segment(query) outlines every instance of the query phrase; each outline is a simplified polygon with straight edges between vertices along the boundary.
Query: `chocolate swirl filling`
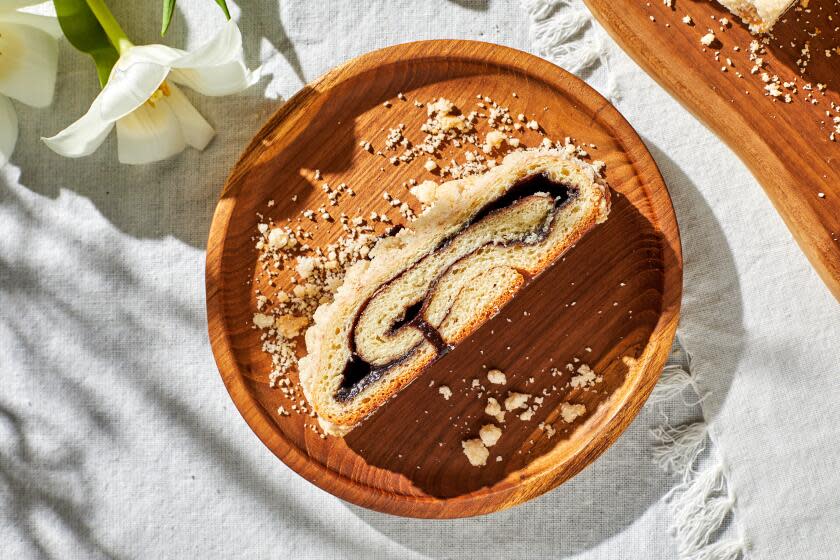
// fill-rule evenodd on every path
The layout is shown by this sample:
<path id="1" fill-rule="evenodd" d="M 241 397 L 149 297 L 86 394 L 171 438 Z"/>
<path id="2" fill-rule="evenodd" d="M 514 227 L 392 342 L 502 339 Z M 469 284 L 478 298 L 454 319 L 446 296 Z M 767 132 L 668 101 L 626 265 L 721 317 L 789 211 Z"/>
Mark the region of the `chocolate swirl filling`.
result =
<path id="1" fill-rule="evenodd" d="M 398 366 L 411 358 L 427 344 L 434 349 L 434 360 L 439 359 L 453 348 L 445 339 L 438 328 L 450 313 L 451 307 L 433 324 L 428 320 L 427 311 L 441 279 L 456 265 L 486 246 L 504 247 L 537 245 L 545 240 L 551 232 L 555 217 L 560 209 L 578 196 L 577 189 L 567 184 L 553 180 L 543 172 L 522 178 L 503 194 L 488 203 L 478 211 L 457 231 L 443 239 L 432 251 L 382 285 L 362 304 L 354 317 L 348 340 L 351 355 L 342 372 L 342 381 L 335 395 L 336 400 L 343 402 L 349 401 L 393 368 Z M 454 260 L 436 274 L 421 297 L 415 301 L 410 301 L 399 316 L 385 330 L 386 337 L 409 334 L 408 340 L 414 340 L 405 329 L 412 329 L 421 335 L 406 351 L 379 363 L 371 363 L 359 349 L 357 341 L 357 330 L 360 321 L 371 304 L 391 286 L 428 260 L 448 250 L 462 238 L 471 234 L 485 221 L 503 211 L 513 211 L 530 199 L 544 206 L 545 212 L 539 221 L 526 230 L 507 235 L 501 239 L 491 239 L 463 254 L 454 254 Z M 516 269 L 528 282 L 530 278 L 524 271 Z"/>

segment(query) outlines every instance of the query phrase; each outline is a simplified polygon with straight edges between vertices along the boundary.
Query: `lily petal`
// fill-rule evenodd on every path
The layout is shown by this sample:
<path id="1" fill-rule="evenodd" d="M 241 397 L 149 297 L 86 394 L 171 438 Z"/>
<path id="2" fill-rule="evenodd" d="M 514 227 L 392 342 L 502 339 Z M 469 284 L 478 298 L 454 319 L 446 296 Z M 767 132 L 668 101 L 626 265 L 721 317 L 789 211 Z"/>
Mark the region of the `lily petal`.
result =
<path id="1" fill-rule="evenodd" d="M 185 85 L 198 92 L 210 96 L 218 96 L 236 93 L 251 86 L 259 80 L 259 71 L 252 72 L 247 69 L 242 61 L 242 39 L 240 31 L 234 21 L 230 20 L 213 39 L 195 51 L 184 56 L 172 63 L 171 81 Z"/>
<path id="2" fill-rule="evenodd" d="M 0 6 L 0 12 L 14 11 L 20 8 L 34 5 L 43 4 L 45 0 L 3 0 Z"/>
<path id="3" fill-rule="evenodd" d="M 221 96 L 239 92 L 251 86 L 259 80 L 260 73 L 249 71 L 241 61 L 232 61 L 221 65 L 209 67 L 174 69 L 170 75 L 171 81 L 187 86 L 203 95 L 212 96 Z"/>
<path id="4" fill-rule="evenodd" d="M 18 123 L 15 110 L 10 100 L 4 96 L 0 96 L 0 166 L 5 165 L 13 153 L 16 143 L 18 135 Z"/>
<path id="5" fill-rule="evenodd" d="M 188 54 L 186 51 L 159 44 L 152 44 L 148 45 L 135 46 L 123 53 L 118 64 L 124 66 L 128 66 L 137 62 L 146 62 L 169 67 Z"/>
<path id="6" fill-rule="evenodd" d="M 187 144 L 199 150 L 203 150 L 215 135 L 215 131 L 177 86 L 170 84 L 170 96 L 160 100 L 169 104 L 180 124 L 183 135 Z"/>
<path id="7" fill-rule="evenodd" d="M 153 106 L 149 104 L 144 104 L 131 113 L 118 120 L 116 124 L 117 132 L 119 161 L 128 164 L 145 164 L 165 159 L 182 152 L 186 145 L 179 121 L 169 104 L 165 102 L 158 102 Z"/>
<path id="8" fill-rule="evenodd" d="M 46 32 L 33 27 L 0 22 L 0 78 L 0 93 L 34 107 L 46 107 L 52 102 L 56 77 L 58 56 L 58 45 L 56 40 Z"/>
<path id="9" fill-rule="evenodd" d="M 24 25 L 38 29 L 47 33 L 56 39 L 60 38 L 63 34 L 57 18 L 51 16 L 47 16 L 14 11 L 8 12 L 0 11 L 0 22 Z"/>
<path id="10" fill-rule="evenodd" d="M 188 68 L 216 66 L 241 59 L 242 53 L 242 39 L 240 30 L 233 20 L 228 20 L 217 35 L 193 52 L 187 53 L 172 63 L 172 68 Z"/>
<path id="11" fill-rule="evenodd" d="M 144 104 L 155 92 L 161 85 L 169 73 L 169 68 L 160 64 L 134 58 L 131 53 L 132 49 L 127 53 L 119 58 L 113 69 L 107 83 L 97 98 L 100 104 L 101 118 L 106 121 L 114 122 L 128 115 Z"/>
<path id="12" fill-rule="evenodd" d="M 53 137 L 42 139 L 49 148 L 61 155 L 67 157 L 79 157 L 86 156 L 94 152 L 103 142 L 113 127 L 113 122 L 103 120 L 100 115 L 100 109 L 96 99 L 88 112 L 79 119 Z"/>

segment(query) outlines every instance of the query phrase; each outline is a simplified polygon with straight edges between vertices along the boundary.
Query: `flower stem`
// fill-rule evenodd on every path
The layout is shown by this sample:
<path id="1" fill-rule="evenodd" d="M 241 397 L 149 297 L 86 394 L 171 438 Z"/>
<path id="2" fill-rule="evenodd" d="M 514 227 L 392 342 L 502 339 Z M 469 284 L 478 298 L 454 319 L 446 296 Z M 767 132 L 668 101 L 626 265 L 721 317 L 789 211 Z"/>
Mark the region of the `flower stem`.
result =
<path id="1" fill-rule="evenodd" d="M 107 35 L 109 40 L 116 49 L 121 54 L 133 45 L 103 0 L 86 0 L 89 7 Z"/>

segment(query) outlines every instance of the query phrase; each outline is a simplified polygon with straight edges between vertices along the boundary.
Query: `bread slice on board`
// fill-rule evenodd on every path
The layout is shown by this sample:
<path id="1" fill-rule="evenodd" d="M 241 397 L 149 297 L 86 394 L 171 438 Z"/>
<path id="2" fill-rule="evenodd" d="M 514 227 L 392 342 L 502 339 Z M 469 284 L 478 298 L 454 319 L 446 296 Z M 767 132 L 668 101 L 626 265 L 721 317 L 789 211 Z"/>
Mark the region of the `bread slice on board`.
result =
<path id="1" fill-rule="evenodd" d="M 606 219 L 610 208 L 609 188 L 594 167 L 559 150 L 535 150 L 509 154 L 500 165 L 481 175 L 444 183 L 435 188 L 434 203 L 409 228 L 381 240 L 372 253 L 372 260 L 359 262 L 350 268 L 332 303 L 320 306 L 306 335 L 307 356 L 300 360 L 300 378 L 303 390 L 327 434 L 344 435 L 417 377 L 432 363 L 476 330 L 484 322 L 499 311 L 529 279 L 541 273 L 591 229 Z"/>

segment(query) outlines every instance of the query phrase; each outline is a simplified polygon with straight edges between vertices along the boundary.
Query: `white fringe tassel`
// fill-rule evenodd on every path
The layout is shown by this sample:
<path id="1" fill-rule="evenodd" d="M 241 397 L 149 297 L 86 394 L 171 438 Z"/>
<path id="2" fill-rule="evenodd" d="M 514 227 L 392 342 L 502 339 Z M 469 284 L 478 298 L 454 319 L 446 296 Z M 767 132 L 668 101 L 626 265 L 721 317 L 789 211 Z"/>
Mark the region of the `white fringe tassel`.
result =
<path id="1" fill-rule="evenodd" d="M 683 398 L 683 403 L 688 406 L 694 406 L 700 403 L 708 396 L 708 392 L 703 393 L 697 384 L 695 376 L 678 364 L 673 364 L 665 366 L 658 382 L 650 396 L 650 401 L 654 403 L 669 400 L 678 395 L 682 394 L 687 387 L 691 387 L 696 395 L 698 395 L 698 399 L 690 403 Z"/>
<path id="2" fill-rule="evenodd" d="M 682 475 L 684 480 L 694 474 L 693 465 L 706 446 L 707 428 L 703 421 L 674 428 L 669 425 L 667 421 L 662 427 L 652 430 L 652 436 L 661 443 L 655 447 L 653 453 L 654 461 L 660 468 L 669 473 Z"/>
<path id="3" fill-rule="evenodd" d="M 652 434 L 658 443 L 653 452 L 654 460 L 658 466 L 667 472 L 681 476 L 681 482 L 666 495 L 672 519 L 670 528 L 677 543 L 678 555 L 681 560 L 736 560 L 745 556 L 747 546 L 743 538 L 732 538 L 711 542 L 733 509 L 736 500 L 729 489 L 722 459 L 712 451 L 711 463 L 698 471 L 697 466 L 698 459 L 707 446 L 708 427 L 705 421 L 674 427 L 669 424 L 666 419 L 662 427 L 652 430 Z M 680 395 L 686 387 L 690 386 L 699 394 L 695 376 L 679 366 L 673 365 L 667 367 L 652 398 L 661 401 Z"/>
<path id="4" fill-rule="evenodd" d="M 531 22 L 530 32 L 532 44 L 536 46 L 541 55 L 551 60 L 572 73 L 577 73 L 604 64 L 608 69 L 608 45 L 603 32 L 593 27 L 592 17 L 579 0 L 521 0 L 522 6 L 529 15 Z M 614 78 L 607 71 L 607 85 L 605 95 L 614 100 L 618 98 L 618 89 Z"/>
<path id="5" fill-rule="evenodd" d="M 701 471 L 696 477 L 677 486 L 677 490 L 670 495 L 671 503 L 672 525 L 680 557 L 689 558 L 709 544 L 712 536 L 721 526 L 734 505 L 734 498 L 727 493 L 727 486 L 721 462 Z"/>

